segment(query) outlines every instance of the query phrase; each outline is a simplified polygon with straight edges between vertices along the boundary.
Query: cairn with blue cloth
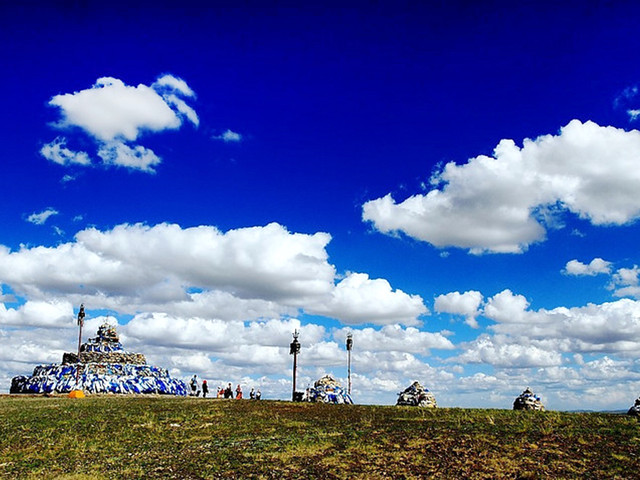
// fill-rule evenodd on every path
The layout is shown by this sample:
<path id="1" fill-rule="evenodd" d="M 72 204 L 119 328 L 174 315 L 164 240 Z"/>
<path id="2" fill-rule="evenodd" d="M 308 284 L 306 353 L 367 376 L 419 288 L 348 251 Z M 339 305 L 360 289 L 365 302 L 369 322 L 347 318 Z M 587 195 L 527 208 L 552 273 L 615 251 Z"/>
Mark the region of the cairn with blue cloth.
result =
<path id="1" fill-rule="evenodd" d="M 518 396 L 515 400 L 513 406 L 513 410 L 525 410 L 544 411 L 545 409 L 544 405 L 543 405 L 539 396 L 534 394 L 528 386 L 523 393 Z"/>
<path id="2" fill-rule="evenodd" d="M 426 388 L 421 385 L 418 381 L 415 381 L 402 392 L 398 394 L 397 406 L 412 406 L 430 408 L 436 408 L 437 406 L 435 396 Z"/>
<path id="3" fill-rule="evenodd" d="M 105 322 L 98 328 L 97 335 L 81 345 L 79 355 L 74 353 L 65 353 L 61 364 L 38 365 L 31 376 L 17 376 L 12 379 L 10 394 L 63 394 L 77 389 L 94 394 L 104 393 L 125 394 L 161 394 L 187 396 L 187 386 L 184 381 L 170 377 L 167 370 L 156 366 L 148 365 L 143 354 L 127 352 L 120 342 L 115 327 Z"/>
<path id="4" fill-rule="evenodd" d="M 314 387 L 307 389 L 305 401 L 306 400 L 310 402 L 340 404 L 353 404 L 353 401 L 349 393 L 330 375 L 325 375 L 314 383 Z"/>

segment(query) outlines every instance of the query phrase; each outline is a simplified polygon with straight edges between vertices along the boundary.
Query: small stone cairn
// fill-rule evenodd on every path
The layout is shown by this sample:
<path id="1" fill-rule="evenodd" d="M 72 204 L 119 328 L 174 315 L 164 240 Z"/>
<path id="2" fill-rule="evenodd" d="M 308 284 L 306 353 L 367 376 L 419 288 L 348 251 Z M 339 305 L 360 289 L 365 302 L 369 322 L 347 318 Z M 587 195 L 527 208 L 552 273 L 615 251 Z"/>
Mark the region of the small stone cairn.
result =
<path id="1" fill-rule="evenodd" d="M 524 392 L 517 397 L 514 402 L 513 406 L 513 410 L 525 410 L 544 411 L 545 408 L 541 401 L 540 397 L 536 395 L 527 387 Z"/>
<path id="2" fill-rule="evenodd" d="M 340 404 L 353 404 L 353 400 L 347 391 L 330 375 L 325 375 L 314 383 L 314 387 L 307 389 L 306 396 L 306 400 L 310 402 Z"/>
<path id="3" fill-rule="evenodd" d="M 636 398 L 634 405 L 628 410 L 627 415 L 638 416 L 640 416 L 640 396 L 637 400 Z"/>
<path id="4" fill-rule="evenodd" d="M 436 408 L 437 406 L 435 396 L 427 389 L 422 386 L 418 381 L 415 381 L 402 392 L 398 394 L 397 406 L 412 406 L 430 408 Z"/>
<path id="5" fill-rule="evenodd" d="M 17 376 L 12 379 L 10 394 L 55 394 L 68 393 L 74 390 L 82 390 L 87 393 L 150 394 L 162 394 L 186 396 L 188 387 L 184 381 L 170 377 L 167 370 L 156 366 L 148 365 L 143 354 L 127 352 L 120 342 L 115 327 L 105 322 L 98 329 L 96 337 L 90 339 L 80 347 L 80 353 L 64 353 L 62 363 L 36 366 L 31 377 Z"/>

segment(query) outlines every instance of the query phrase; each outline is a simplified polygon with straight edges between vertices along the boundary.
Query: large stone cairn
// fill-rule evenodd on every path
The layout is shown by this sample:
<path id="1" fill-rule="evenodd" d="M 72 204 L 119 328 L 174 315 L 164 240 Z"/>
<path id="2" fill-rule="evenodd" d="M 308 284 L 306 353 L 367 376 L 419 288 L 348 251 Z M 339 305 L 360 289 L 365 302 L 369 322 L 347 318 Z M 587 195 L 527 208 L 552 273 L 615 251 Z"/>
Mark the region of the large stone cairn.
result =
<path id="1" fill-rule="evenodd" d="M 513 410 L 527 410 L 544 411 L 545 408 L 541 401 L 540 397 L 536 395 L 527 387 L 524 392 L 515 399 L 513 406 Z"/>
<path id="2" fill-rule="evenodd" d="M 437 406 L 435 396 L 427 389 L 422 386 L 418 381 L 415 381 L 402 392 L 398 394 L 397 406 L 413 406 L 431 408 L 436 408 Z"/>
<path id="3" fill-rule="evenodd" d="M 39 365 L 35 368 L 31 377 L 19 376 L 13 378 L 10 393 L 65 393 L 75 390 L 83 390 L 89 393 L 145 394 L 154 393 L 187 396 L 187 385 L 182 380 L 171 378 L 166 369 L 146 364 L 146 360 L 143 354 L 126 352 L 119 340 L 115 327 L 105 322 L 99 327 L 96 337 L 81 345 L 79 357 L 77 353 L 64 353 L 62 364 Z"/>
<path id="4" fill-rule="evenodd" d="M 325 375 L 314 383 L 314 387 L 308 389 L 306 399 L 311 402 L 341 404 L 353 404 L 353 400 L 347 391 L 330 375 Z"/>
<path id="5" fill-rule="evenodd" d="M 635 404 L 628 410 L 627 414 L 630 415 L 636 416 L 640 416 L 640 396 L 639 398 L 635 400 Z"/>

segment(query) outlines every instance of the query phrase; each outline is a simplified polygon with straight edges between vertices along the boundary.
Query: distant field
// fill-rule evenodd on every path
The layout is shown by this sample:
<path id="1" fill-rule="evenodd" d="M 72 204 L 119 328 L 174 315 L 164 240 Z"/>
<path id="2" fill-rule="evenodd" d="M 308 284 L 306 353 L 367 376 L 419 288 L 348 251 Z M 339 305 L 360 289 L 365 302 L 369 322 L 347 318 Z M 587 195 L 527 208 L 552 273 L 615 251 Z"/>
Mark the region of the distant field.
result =
<path id="1" fill-rule="evenodd" d="M 5 396 L 0 398 L 0 478 L 122 479 L 145 478 L 207 479 L 212 478 L 391 478 L 640 478 L 640 426 L 635 418 L 601 413 L 517 412 L 506 410 L 445 409 L 429 410 L 406 407 L 293 404 L 288 402 L 235 400 L 231 401 L 187 398 L 95 396 L 81 399 Z"/>

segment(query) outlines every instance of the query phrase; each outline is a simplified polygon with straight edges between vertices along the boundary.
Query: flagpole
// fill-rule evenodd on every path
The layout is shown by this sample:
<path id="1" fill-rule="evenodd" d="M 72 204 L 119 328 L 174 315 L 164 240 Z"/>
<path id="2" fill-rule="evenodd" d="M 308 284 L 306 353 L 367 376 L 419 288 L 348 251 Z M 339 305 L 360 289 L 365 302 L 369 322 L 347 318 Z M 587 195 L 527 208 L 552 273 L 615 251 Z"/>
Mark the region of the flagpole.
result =
<path id="1" fill-rule="evenodd" d="M 351 395 L 351 352 L 353 344 L 352 333 L 348 333 L 346 341 L 346 349 L 348 353 L 348 394 Z"/>
<path id="2" fill-rule="evenodd" d="M 84 306 L 85 305 L 81 304 L 77 319 L 79 328 L 78 348 L 77 350 L 76 373 L 76 386 L 79 382 L 79 378 L 80 372 L 79 368 L 80 358 L 81 347 L 82 335 L 82 331 L 85 315 Z"/>

